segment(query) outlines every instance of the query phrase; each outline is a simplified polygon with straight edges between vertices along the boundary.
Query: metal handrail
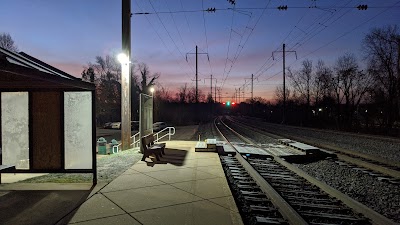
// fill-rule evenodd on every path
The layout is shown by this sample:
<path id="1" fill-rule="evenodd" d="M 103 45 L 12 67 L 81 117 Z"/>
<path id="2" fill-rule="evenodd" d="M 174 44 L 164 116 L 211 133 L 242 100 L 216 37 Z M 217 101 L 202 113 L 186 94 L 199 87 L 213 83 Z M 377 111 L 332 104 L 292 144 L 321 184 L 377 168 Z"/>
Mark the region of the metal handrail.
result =
<path id="1" fill-rule="evenodd" d="M 139 147 L 140 141 L 140 136 L 139 136 L 140 132 L 136 133 L 135 135 L 131 136 L 131 146 L 135 147 Z M 139 137 L 137 137 L 138 135 Z"/>
<path id="2" fill-rule="evenodd" d="M 175 135 L 175 127 L 167 127 L 154 134 L 155 138 L 155 142 L 160 142 L 158 141 L 165 137 L 168 136 L 168 139 L 170 142 L 172 134 L 173 135 Z M 131 137 L 131 146 L 136 147 L 138 147 L 140 143 L 140 132 L 139 132 L 132 136 Z M 159 136 L 159 134 L 167 130 L 168 128 L 168 132 L 164 134 L 161 136 Z"/>
<path id="3" fill-rule="evenodd" d="M 168 136 L 169 141 L 171 140 L 171 136 L 175 134 L 175 127 L 167 127 L 162 130 L 154 134 L 155 138 L 155 142 L 159 142 L 159 140 L 167 136 Z M 165 133 L 163 136 L 159 137 L 159 134 L 164 131 L 167 130 L 168 128 L 168 133 Z M 171 132 L 172 130 L 173 132 L 173 133 Z"/>

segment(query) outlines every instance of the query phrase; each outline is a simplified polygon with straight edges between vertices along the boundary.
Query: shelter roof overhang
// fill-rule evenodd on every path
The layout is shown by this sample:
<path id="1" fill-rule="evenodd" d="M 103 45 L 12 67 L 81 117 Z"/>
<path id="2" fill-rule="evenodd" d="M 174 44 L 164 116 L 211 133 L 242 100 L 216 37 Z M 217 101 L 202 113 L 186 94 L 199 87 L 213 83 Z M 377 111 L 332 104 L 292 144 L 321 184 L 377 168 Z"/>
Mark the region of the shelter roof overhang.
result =
<path id="1" fill-rule="evenodd" d="M 14 91 L 25 90 L 42 90 L 47 89 L 84 91 L 85 90 L 95 90 L 95 85 L 84 81 L 66 73 L 22 52 L 20 53 L 16 53 L 0 48 L 0 90 Z"/>

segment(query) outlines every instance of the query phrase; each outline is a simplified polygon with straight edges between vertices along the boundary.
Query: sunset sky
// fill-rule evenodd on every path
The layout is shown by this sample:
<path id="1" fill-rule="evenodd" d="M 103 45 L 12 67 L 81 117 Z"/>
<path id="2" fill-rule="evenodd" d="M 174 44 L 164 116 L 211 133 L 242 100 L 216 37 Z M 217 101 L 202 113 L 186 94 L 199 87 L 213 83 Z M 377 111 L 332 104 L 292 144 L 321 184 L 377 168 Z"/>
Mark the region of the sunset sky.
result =
<path id="1" fill-rule="evenodd" d="M 197 44 L 200 53 L 209 53 L 209 62 L 206 55 L 199 55 L 199 87 L 207 94 L 210 90 L 210 75 L 217 79 L 217 87 L 221 89 L 222 101 L 232 99 L 235 89 L 244 88 L 244 98 L 250 98 L 250 76 L 254 73 L 254 95 L 273 100 L 276 86 L 282 84 L 282 53 L 276 52 L 272 58 L 272 51 L 281 51 L 284 42 L 287 50 L 296 50 L 297 60 L 294 54 L 287 54 L 286 65 L 296 70 L 305 58 L 312 59 L 315 65 L 320 58 L 330 65 L 341 55 L 347 52 L 354 52 L 363 68 L 361 42 L 366 33 L 372 28 L 395 24 L 400 25 L 400 1 L 394 0 L 334 0 L 236 0 L 235 7 L 225 0 L 132 0 L 132 56 L 134 62 L 145 62 L 153 73 L 161 73 L 159 83 L 174 94 L 181 85 L 195 86 L 195 56 L 191 54 L 186 57 L 186 53 L 194 53 Z M 87 62 L 94 62 L 96 55 L 118 54 L 121 49 L 121 0 L 0 0 L 0 33 L 5 32 L 10 34 L 20 50 L 75 76 L 79 77 Z M 357 5 L 368 5 L 368 10 L 357 10 Z M 203 12 L 200 10 L 215 7 L 217 12 Z M 288 5 L 288 10 L 277 10 L 280 5 Z M 147 12 L 152 14 L 137 16 L 137 12 Z"/>

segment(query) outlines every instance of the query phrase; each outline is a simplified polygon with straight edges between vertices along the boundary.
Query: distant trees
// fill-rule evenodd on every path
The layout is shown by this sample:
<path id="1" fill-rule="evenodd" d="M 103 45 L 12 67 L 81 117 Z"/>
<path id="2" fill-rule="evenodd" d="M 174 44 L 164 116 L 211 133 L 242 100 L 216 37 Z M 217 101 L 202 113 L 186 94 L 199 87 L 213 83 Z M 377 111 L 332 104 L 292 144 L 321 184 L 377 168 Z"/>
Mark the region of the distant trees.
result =
<path id="1" fill-rule="evenodd" d="M 192 87 L 188 88 L 186 83 L 185 85 L 180 87 L 175 95 L 175 100 L 173 101 L 180 103 L 195 103 L 196 101 L 196 91 L 195 87 Z M 198 90 L 198 96 L 199 102 L 203 102 L 207 101 L 206 98 L 205 94 L 201 91 L 203 90 Z"/>
<path id="2" fill-rule="evenodd" d="M 309 59 L 303 60 L 299 68 L 287 68 L 286 102 L 285 121 L 292 124 L 333 128 L 351 130 L 368 129 L 372 127 L 372 131 L 380 130 L 389 132 L 400 125 L 400 32 L 397 25 L 371 29 L 362 40 L 363 58 L 359 57 L 352 53 L 342 53 L 330 66 L 321 59 L 313 62 Z M 183 124 L 190 121 L 197 122 L 210 118 L 218 107 L 221 112 L 227 112 L 227 107 L 217 106 L 216 107 L 211 95 L 207 95 L 198 89 L 199 104 L 196 104 L 196 88 L 185 84 L 181 86 L 177 92 L 172 94 L 158 84 L 155 93 L 155 120 L 170 121 L 174 124 Z M 96 57 L 96 63 L 89 63 L 87 68 L 82 72 L 82 79 L 96 83 L 99 115 L 104 115 L 107 121 L 120 119 L 119 107 L 120 101 L 120 66 L 112 56 L 105 57 Z M 280 84 L 275 91 L 275 104 L 270 103 L 261 98 L 249 99 L 235 106 L 229 113 L 236 113 L 254 115 L 263 117 L 269 121 L 282 122 L 282 110 L 283 90 Z M 132 108 L 133 118 L 137 117 L 139 97 L 140 93 L 150 94 L 149 88 L 157 83 L 160 73 L 151 73 L 147 65 L 139 62 L 132 70 Z M 108 111 L 113 108 L 118 108 L 118 114 Z M 113 116 L 108 116 L 111 112 Z"/>
<path id="3" fill-rule="evenodd" d="M 359 105 L 364 102 L 366 94 L 370 91 L 373 84 L 370 73 L 360 70 L 355 55 L 350 53 L 345 53 L 337 59 L 332 69 L 321 60 L 318 61 L 315 68 L 311 60 L 307 59 L 303 61 L 299 70 L 293 71 L 288 67 L 288 76 L 290 83 L 288 90 L 293 89 L 291 97 L 294 101 L 289 103 L 306 106 L 295 109 L 304 115 L 300 118 L 302 123 L 309 124 L 310 115 L 316 116 L 327 110 L 332 113 L 335 107 L 336 123 L 338 125 L 343 124 L 349 128 L 353 126 L 354 122 L 353 118 Z M 278 95 L 281 91 L 276 92 Z M 278 97 L 283 98 L 280 94 Z M 314 105 L 314 109 L 310 108 Z M 335 101 L 336 107 L 333 104 Z"/>
<path id="4" fill-rule="evenodd" d="M 87 67 L 81 72 L 82 80 L 90 82 L 95 83 L 96 87 L 96 116 L 99 124 L 109 121 L 119 121 L 120 119 L 121 88 L 120 81 L 120 77 L 121 73 L 120 69 L 120 65 L 117 61 L 116 58 L 110 55 L 106 55 L 105 57 L 97 56 L 94 63 L 88 63 L 88 67 Z"/>
<path id="5" fill-rule="evenodd" d="M 399 119 L 400 109 L 400 35 L 398 27 L 396 25 L 392 26 L 388 26 L 380 28 L 374 28 L 366 35 L 362 42 L 363 52 L 364 50 L 364 56 L 368 63 L 368 71 L 373 77 L 375 83 L 373 92 L 376 97 L 375 99 L 377 104 L 382 106 L 382 111 L 385 119 L 384 122 L 388 128 L 392 127 L 396 119 Z M 383 99 L 379 99 L 380 96 Z"/>
<path id="6" fill-rule="evenodd" d="M 297 96 L 301 99 L 304 99 L 307 106 L 310 106 L 311 100 L 311 88 L 313 84 L 314 80 L 314 78 L 312 72 L 313 70 L 312 61 L 308 59 L 307 59 L 302 62 L 302 67 L 299 71 L 293 72 L 292 72 L 289 67 L 288 72 L 288 77 L 291 81 L 293 89 L 298 93 L 301 95 Z"/>
<path id="7" fill-rule="evenodd" d="M 344 115 L 345 115 L 344 120 L 345 124 L 351 127 L 353 123 L 353 114 L 357 111 L 355 111 L 363 99 L 364 95 L 369 91 L 371 84 L 372 86 L 370 74 L 363 72 L 365 71 L 360 70 L 356 59 L 354 54 L 347 53 L 338 58 L 334 68 L 335 72 L 335 76 L 333 78 L 333 86 L 335 87 L 338 107 L 338 110 L 344 99 L 345 110 Z"/>
<path id="8" fill-rule="evenodd" d="M 18 52 L 18 49 L 14 41 L 9 33 L 0 33 L 0 47 L 14 52 Z"/>
<path id="9" fill-rule="evenodd" d="M 120 121 L 121 111 L 121 85 L 120 81 L 121 73 L 121 66 L 114 56 L 110 55 L 103 56 L 97 56 L 94 63 L 88 63 L 88 66 L 81 72 L 82 80 L 95 83 L 96 87 L 96 115 L 99 125 L 109 121 Z M 138 119 L 139 99 L 139 93 L 145 93 L 149 94 L 149 87 L 154 85 L 160 74 L 155 74 L 151 75 L 148 66 L 142 62 L 138 66 L 138 71 L 140 74 L 140 78 L 135 73 L 135 67 L 132 63 L 131 76 L 131 105 L 132 119 Z"/>

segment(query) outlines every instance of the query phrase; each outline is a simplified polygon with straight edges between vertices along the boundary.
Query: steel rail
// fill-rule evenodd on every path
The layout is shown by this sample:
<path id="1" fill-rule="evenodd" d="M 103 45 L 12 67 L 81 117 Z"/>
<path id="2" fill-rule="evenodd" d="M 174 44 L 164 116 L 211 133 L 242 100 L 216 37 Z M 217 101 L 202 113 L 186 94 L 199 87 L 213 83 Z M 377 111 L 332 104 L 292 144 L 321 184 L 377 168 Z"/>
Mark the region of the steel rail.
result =
<path id="1" fill-rule="evenodd" d="M 274 160 L 287 168 L 301 177 L 302 177 L 311 183 L 315 185 L 328 194 L 337 199 L 341 201 L 350 208 L 359 213 L 363 215 L 367 218 L 371 220 L 373 224 L 381 225 L 382 224 L 394 225 L 398 223 L 396 223 L 363 204 L 355 200 L 335 189 L 326 184 L 307 174 L 307 173 L 300 169 L 283 160 L 272 152 L 268 151 L 274 158 Z M 244 141 L 257 146 L 264 149 L 264 148 L 247 138 L 235 131 L 224 123 L 223 124 L 240 138 Z M 240 155 L 239 153 L 235 155 Z"/>
<path id="2" fill-rule="evenodd" d="M 239 121 L 230 119 L 233 122 L 242 124 L 239 126 L 245 127 L 245 129 L 250 129 L 255 132 L 265 135 L 267 135 L 259 131 L 262 131 L 271 134 L 270 136 L 276 138 L 287 138 L 305 143 L 319 148 L 328 150 L 329 151 L 333 151 L 337 155 L 338 159 L 349 162 L 355 165 L 368 169 L 379 172 L 385 175 L 390 176 L 397 179 L 400 179 L 400 171 L 394 170 L 385 166 L 379 165 L 359 159 L 351 157 L 352 155 L 356 157 L 362 158 L 391 166 L 396 167 L 400 166 L 400 164 L 396 163 L 389 162 L 385 160 L 381 159 L 377 159 L 376 157 L 369 155 L 352 151 L 323 144 L 313 142 L 300 137 L 296 137 L 291 135 L 286 134 L 283 136 L 279 136 L 282 135 L 272 131 L 266 131 L 263 129 L 252 126 Z"/>
<path id="3" fill-rule="evenodd" d="M 278 209 L 279 211 L 286 220 L 288 220 L 289 224 L 297 225 L 304 224 L 308 224 L 289 204 L 286 200 L 284 200 L 266 180 L 239 154 L 236 154 L 235 157 L 239 161 L 249 174 L 259 186 L 261 190 L 265 193 L 272 202 Z M 231 144 L 230 143 L 219 129 L 214 120 L 214 124 L 221 137 L 223 137 L 227 143 Z M 220 120 L 222 124 L 233 132 L 237 135 L 239 135 L 229 127 Z M 240 137 L 244 138 L 243 136 Z"/>

